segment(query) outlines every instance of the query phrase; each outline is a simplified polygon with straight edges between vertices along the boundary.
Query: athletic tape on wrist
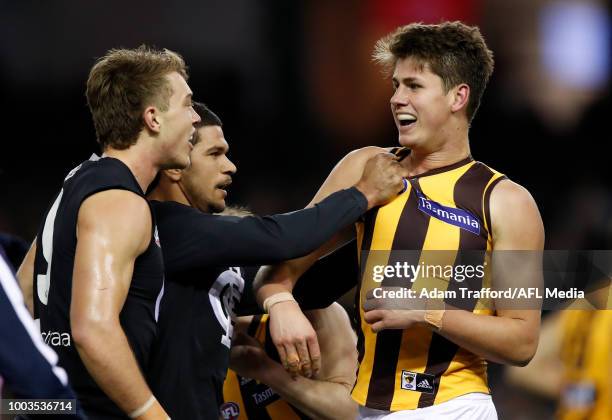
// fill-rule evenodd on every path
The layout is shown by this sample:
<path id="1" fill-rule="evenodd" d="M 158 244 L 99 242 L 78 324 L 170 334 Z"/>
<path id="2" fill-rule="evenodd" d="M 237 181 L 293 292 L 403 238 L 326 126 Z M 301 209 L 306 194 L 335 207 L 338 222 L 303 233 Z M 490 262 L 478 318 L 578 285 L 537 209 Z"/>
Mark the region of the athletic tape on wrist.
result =
<path id="1" fill-rule="evenodd" d="M 269 313 L 270 308 L 274 305 L 281 302 L 288 301 L 295 301 L 295 299 L 291 293 L 287 292 L 281 292 L 268 297 L 264 300 L 263 307 L 265 313 Z"/>
<path id="2" fill-rule="evenodd" d="M 152 394 L 151 397 L 139 408 L 135 410 L 131 413 L 128 416 L 133 419 L 139 417 L 152 407 L 153 404 L 155 403 L 156 399 Z"/>

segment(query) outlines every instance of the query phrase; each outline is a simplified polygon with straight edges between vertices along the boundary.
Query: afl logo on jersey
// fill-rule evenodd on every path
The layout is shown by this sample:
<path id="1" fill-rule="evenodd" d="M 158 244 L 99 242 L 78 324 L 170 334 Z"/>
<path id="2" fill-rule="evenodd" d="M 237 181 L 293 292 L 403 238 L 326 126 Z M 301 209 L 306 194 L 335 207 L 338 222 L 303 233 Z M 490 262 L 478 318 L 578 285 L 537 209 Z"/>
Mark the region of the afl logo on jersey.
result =
<path id="1" fill-rule="evenodd" d="M 155 227 L 154 232 L 154 239 L 157 246 L 161 248 L 161 244 L 160 242 L 158 230 L 156 225 Z"/>
<path id="2" fill-rule="evenodd" d="M 234 420 L 238 419 L 240 412 L 239 406 L 233 402 L 227 402 L 220 406 L 220 415 L 222 419 L 227 420 Z"/>

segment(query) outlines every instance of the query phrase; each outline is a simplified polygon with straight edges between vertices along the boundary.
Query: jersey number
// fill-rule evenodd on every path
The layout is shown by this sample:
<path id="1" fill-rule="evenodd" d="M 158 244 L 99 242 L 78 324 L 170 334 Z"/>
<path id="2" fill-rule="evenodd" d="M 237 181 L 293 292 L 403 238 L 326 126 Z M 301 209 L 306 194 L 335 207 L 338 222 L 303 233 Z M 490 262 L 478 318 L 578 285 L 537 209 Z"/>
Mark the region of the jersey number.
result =
<path id="1" fill-rule="evenodd" d="M 53 249 L 54 226 L 57 213 L 63 194 L 63 188 L 59 194 L 48 213 L 46 218 L 41 240 L 43 257 L 47 265 L 46 273 L 42 274 L 37 274 L 37 294 L 39 299 L 42 304 L 47 305 L 51 279 L 51 269 Z M 71 178 L 82 166 L 81 164 L 71 170 L 65 178 L 64 182 Z"/>
<path id="2" fill-rule="evenodd" d="M 53 249 L 53 240 L 55 219 L 63 193 L 62 189 L 47 215 L 41 238 L 42 250 L 42 254 L 47 266 L 46 274 L 37 274 L 37 293 L 39 300 L 42 304 L 47 305 L 51 278 L 51 269 Z"/>

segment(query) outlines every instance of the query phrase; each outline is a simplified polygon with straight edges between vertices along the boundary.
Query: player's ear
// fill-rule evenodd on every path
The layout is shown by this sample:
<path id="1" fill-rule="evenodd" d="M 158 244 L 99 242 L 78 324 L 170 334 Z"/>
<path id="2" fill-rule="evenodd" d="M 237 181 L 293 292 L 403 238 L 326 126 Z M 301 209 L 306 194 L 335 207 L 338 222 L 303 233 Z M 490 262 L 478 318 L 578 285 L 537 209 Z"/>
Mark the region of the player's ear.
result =
<path id="1" fill-rule="evenodd" d="M 157 108 L 153 106 L 147 106 L 143 112 L 143 119 L 145 126 L 151 131 L 156 133 L 160 133 L 160 128 L 161 116 Z"/>
<path id="2" fill-rule="evenodd" d="M 470 90 L 469 86 L 464 83 L 458 85 L 451 89 L 452 96 L 451 97 L 452 102 L 451 105 L 451 112 L 457 112 L 462 109 L 466 108 L 469 100 Z"/>
<path id="3" fill-rule="evenodd" d="M 163 171 L 163 172 L 167 178 L 174 182 L 178 182 L 181 180 L 182 176 L 182 170 L 180 169 L 167 169 Z"/>

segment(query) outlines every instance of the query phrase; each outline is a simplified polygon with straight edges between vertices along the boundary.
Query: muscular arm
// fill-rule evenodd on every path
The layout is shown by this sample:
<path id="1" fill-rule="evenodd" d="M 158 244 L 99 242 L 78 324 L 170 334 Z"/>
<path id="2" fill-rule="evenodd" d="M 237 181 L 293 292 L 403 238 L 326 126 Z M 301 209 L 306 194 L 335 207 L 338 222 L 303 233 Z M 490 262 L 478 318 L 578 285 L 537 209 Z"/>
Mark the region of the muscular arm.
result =
<path id="1" fill-rule="evenodd" d="M 283 262 L 273 266 L 262 267 L 256 278 L 254 286 L 257 300 L 261 305 L 268 296 L 281 292 L 292 291 L 298 278 L 316 262 L 321 257 L 334 251 L 351 240 L 354 236 L 354 226 L 349 226 L 337 233 L 323 245 L 311 253 L 303 257 Z M 376 154 L 387 152 L 389 150 L 376 147 L 367 147 L 351 152 L 336 165 L 307 207 L 312 206 L 337 191 L 357 183 L 362 175 L 366 162 Z"/>
<path id="2" fill-rule="evenodd" d="M 196 267 L 215 265 L 254 265 L 280 261 L 301 256 L 310 252 L 330 238 L 339 229 L 355 222 L 367 209 L 368 203 L 364 195 L 355 188 L 350 188 L 336 193 L 320 203 L 310 208 L 290 213 L 263 217 L 252 216 L 242 217 L 209 215 L 179 204 L 155 202 L 153 204 L 158 220 L 161 241 L 164 246 L 164 259 L 167 272 L 181 271 Z"/>
<path id="3" fill-rule="evenodd" d="M 443 318 L 443 326 L 440 334 L 464 348 L 491 361 L 506 364 L 524 366 L 532 359 L 537 347 L 541 312 L 537 309 L 503 309 L 497 309 L 497 316 L 487 316 L 459 310 L 447 310 Z M 537 256 L 544 247 L 544 228 L 537 206 L 530 194 L 521 186 L 507 180 L 499 183 L 491 193 L 490 208 L 493 232 L 493 252 L 514 250 L 527 251 L 534 251 Z M 526 258 L 525 264 L 530 264 L 530 267 L 522 267 L 514 285 L 538 286 L 541 282 L 541 257 Z M 506 258 L 503 254 L 499 258 Z"/>
<path id="4" fill-rule="evenodd" d="M 17 276 L 22 294 L 27 308 L 31 316 L 34 316 L 33 299 L 33 285 L 34 265 L 34 261 L 36 253 L 36 237 L 33 241 L 31 246 L 17 272 Z"/>
<path id="5" fill-rule="evenodd" d="M 150 211 L 145 200 L 130 192 L 121 190 L 108 190 L 94 195 L 85 200 L 80 208 L 77 225 L 77 243 L 73 276 L 72 298 L 70 318 L 73 341 L 86 368 L 102 389 L 125 413 L 131 413 L 144 405 L 152 394 L 145 381 L 120 323 L 119 317 L 130 286 L 135 260 L 149 245 L 152 226 Z M 142 418 L 167 418 L 157 402 Z"/>
<path id="6" fill-rule="evenodd" d="M 318 336 L 324 360 L 320 373 L 316 379 L 310 379 L 302 377 L 293 378 L 279 363 L 275 362 L 266 356 L 262 368 L 258 369 L 257 379 L 271 387 L 279 395 L 310 417 L 320 419 L 355 418 L 357 413 L 357 405 L 352 399 L 350 395 L 356 376 L 357 361 L 356 342 L 356 337 L 350 325 L 347 314 L 339 304 L 335 303 L 326 309 L 310 311 L 305 314 L 312 323 Z"/>
<path id="7" fill-rule="evenodd" d="M 320 366 L 320 353 L 316 335 L 312 327 L 301 311 L 296 302 L 290 301 L 283 301 L 273 305 L 270 309 L 270 329 L 274 343 L 278 350 L 281 360 L 294 375 L 300 371 L 308 378 L 312 372 L 317 373 Z M 337 234 L 321 247 L 310 254 L 300 258 L 282 263 L 275 266 L 262 267 L 256 277 L 254 284 L 254 291 L 257 301 L 261 306 L 267 298 L 279 293 L 292 291 L 298 278 L 322 256 L 338 248 L 352 238 L 355 232 L 346 229 Z M 371 158 L 388 150 L 375 147 L 367 147 L 350 153 L 336 165 L 309 205 L 316 203 L 338 190 L 354 184 L 364 176 L 365 170 L 371 162 Z M 381 171 L 378 175 L 384 175 Z"/>

